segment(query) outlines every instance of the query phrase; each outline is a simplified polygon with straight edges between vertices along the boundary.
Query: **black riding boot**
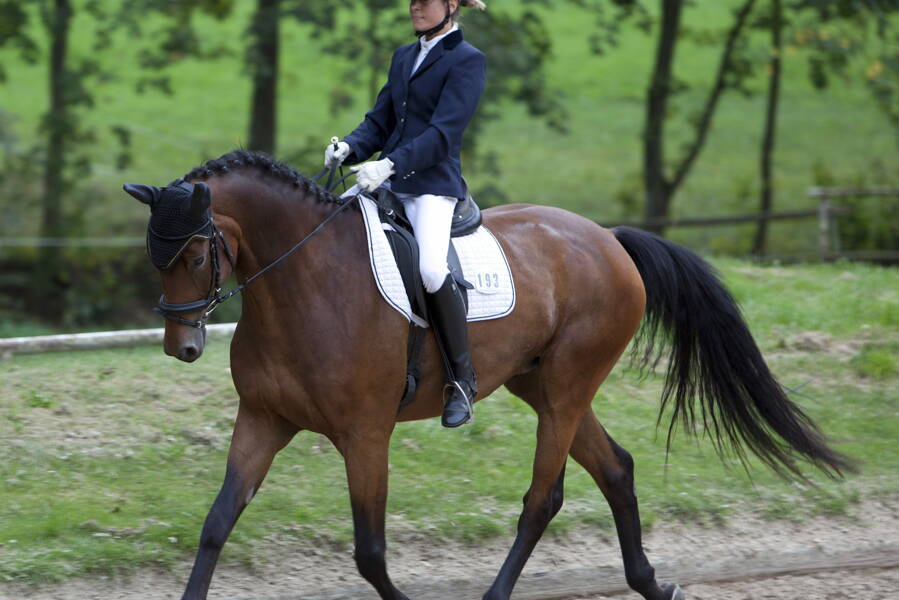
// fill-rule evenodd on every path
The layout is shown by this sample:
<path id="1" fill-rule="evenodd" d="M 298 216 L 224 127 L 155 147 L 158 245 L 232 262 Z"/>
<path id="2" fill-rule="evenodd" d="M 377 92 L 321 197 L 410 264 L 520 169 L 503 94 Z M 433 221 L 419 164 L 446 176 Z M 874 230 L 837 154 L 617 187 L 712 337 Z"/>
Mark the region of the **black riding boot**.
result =
<path id="1" fill-rule="evenodd" d="M 472 404 L 477 391 L 475 375 L 471 363 L 468 344 L 468 330 L 465 305 L 462 294 L 452 276 L 448 276 L 438 291 L 430 295 L 429 309 L 431 325 L 445 354 L 452 372 L 449 378 L 450 394 L 444 405 L 442 425 L 446 427 L 456 427 L 471 421 L 473 414 Z"/>

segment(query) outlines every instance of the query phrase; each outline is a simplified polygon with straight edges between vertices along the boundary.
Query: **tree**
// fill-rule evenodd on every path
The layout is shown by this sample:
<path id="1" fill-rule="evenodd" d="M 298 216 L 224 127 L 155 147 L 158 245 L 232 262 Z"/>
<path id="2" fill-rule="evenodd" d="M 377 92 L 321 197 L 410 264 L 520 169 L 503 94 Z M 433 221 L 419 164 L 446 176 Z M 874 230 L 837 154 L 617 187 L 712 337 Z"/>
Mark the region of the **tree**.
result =
<path id="1" fill-rule="evenodd" d="M 876 103 L 895 129 L 899 142 L 899 30 L 896 26 L 896 19 L 899 14 L 899 0 L 796 0 L 790 7 L 795 14 L 797 25 L 793 34 L 792 45 L 809 50 L 809 74 L 812 82 L 819 90 L 826 90 L 834 76 L 850 81 L 854 79 L 863 81 L 870 91 Z"/>
<path id="2" fill-rule="evenodd" d="M 833 76 L 846 80 L 861 79 L 869 87 L 877 103 L 896 129 L 899 140 L 899 57 L 896 53 L 898 37 L 890 25 L 899 9 L 899 3 L 894 0 L 868 0 L 864 2 L 853 2 L 846 0 L 802 0 L 784 5 L 782 0 L 771 0 L 769 16 L 760 20 L 758 27 L 769 30 L 771 38 L 768 97 L 761 155 L 761 188 L 758 223 L 751 252 L 760 256 L 765 252 L 768 220 L 764 217 L 772 211 L 774 190 L 772 160 L 780 85 L 781 63 L 784 47 L 784 30 L 789 26 L 792 50 L 802 48 L 808 51 L 808 74 L 814 86 L 821 90 L 827 90 Z"/>
<path id="3" fill-rule="evenodd" d="M 87 151 L 96 140 L 96 130 L 81 123 L 83 114 L 94 106 L 94 95 L 102 83 L 115 75 L 103 67 L 94 56 L 71 56 L 70 41 L 75 14 L 81 11 L 91 18 L 95 31 L 92 48 L 95 56 L 110 48 L 113 33 L 118 27 L 129 26 L 136 30 L 140 28 L 139 18 L 145 16 L 141 11 L 126 12 L 139 1 L 133 0 L 118 7 L 125 13 L 96 0 L 36 0 L 0 1 L 0 50 L 8 47 L 18 52 L 23 59 L 32 63 L 46 59 L 48 75 L 48 109 L 41 119 L 39 140 L 34 149 L 25 149 L 25 155 L 36 159 L 40 164 L 42 174 L 40 236 L 53 240 L 64 237 L 81 227 L 80 213 L 73 204 L 80 182 L 90 174 L 91 164 Z M 61 247 L 52 241 L 40 246 L 27 291 L 29 310 L 45 321 L 59 325 L 64 318 L 69 277 Z M 121 168 L 129 162 L 128 144 L 130 136 L 126 125 L 112 125 L 111 130 L 122 146 L 117 162 Z M 34 38 L 33 19 L 41 23 L 48 39 L 48 53 L 43 54 Z M 170 11 L 173 3 L 162 0 L 153 0 L 158 6 L 166 5 Z M 7 74 L 0 66 L 0 81 L 6 81 Z M 173 37 L 183 35 L 179 28 Z M 213 0 L 205 0 L 210 4 L 221 4 Z M 7 145 L 7 162 L 11 146 Z"/>
<path id="4" fill-rule="evenodd" d="M 311 25 L 313 29 L 313 37 L 319 37 L 323 32 L 332 30 L 337 10 L 343 3 L 333 0 L 257 0 L 257 8 L 247 32 L 249 40 L 245 57 L 245 64 L 254 84 L 250 107 L 249 148 L 272 154 L 276 152 L 278 71 L 280 48 L 280 26 L 282 18 L 289 16 L 304 24 Z"/>
<path id="5" fill-rule="evenodd" d="M 249 30 L 251 42 L 248 46 L 246 64 L 251 73 L 253 84 L 253 91 L 251 103 L 248 148 L 274 154 L 276 143 L 277 121 L 277 92 L 279 45 L 280 0 L 257 0 L 257 9 Z"/>
<path id="6" fill-rule="evenodd" d="M 782 0 L 770 0 L 770 20 L 769 24 L 771 39 L 768 80 L 768 90 L 760 160 L 761 187 L 758 222 L 752 248 L 752 255 L 761 256 L 765 255 L 768 223 L 767 215 L 771 212 L 773 204 L 773 154 L 777 125 L 777 116 L 780 97 L 781 77 L 781 59 L 783 48 L 784 13 Z"/>
<path id="7" fill-rule="evenodd" d="M 72 172 L 87 173 L 90 167 L 89 160 L 74 148 L 94 140 L 94 132 L 80 124 L 80 111 L 93 106 L 92 86 L 105 75 L 97 62 L 90 58 L 72 60 L 69 54 L 69 38 L 75 10 L 70 0 L 31 0 L 26 2 L 0 2 L 0 15 L 4 24 L 0 47 L 9 44 L 18 49 L 23 58 L 30 62 L 36 62 L 42 57 L 37 44 L 30 36 L 29 27 L 32 18 L 39 17 L 49 38 L 49 51 L 46 57 L 48 69 L 48 110 L 41 120 L 40 131 L 45 145 L 41 148 L 42 168 L 41 219 L 40 235 L 44 238 L 59 238 L 78 224 L 78 216 L 64 209 L 75 183 Z M 49 322 L 60 323 L 63 317 L 67 284 L 61 248 L 51 244 L 41 246 L 30 283 L 28 306 L 40 317 Z M 90 5 L 85 8 L 98 18 L 103 14 L 98 6 Z M 0 72 L 5 80 L 5 72 Z"/>
<path id="8" fill-rule="evenodd" d="M 750 71 L 744 61 L 738 59 L 738 49 L 755 0 L 745 0 L 735 14 L 734 20 L 726 34 L 714 83 L 708 93 L 702 111 L 693 119 L 694 133 L 683 154 L 674 164 L 669 175 L 665 159 L 665 124 L 669 117 L 668 105 L 675 88 L 673 65 L 681 28 L 680 21 L 685 2 L 681 0 L 661 0 L 661 20 L 654 67 L 647 93 L 646 114 L 643 140 L 646 229 L 661 234 L 665 231 L 664 223 L 669 214 L 672 198 L 688 176 L 706 141 L 719 102 L 726 89 L 744 89 L 744 82 Z"/>
<path id="9" fill-rule="evenodd" d="M 342 74 L 342 83 L 331 90 L 330 109 L 333 115 L 352 106 L 354 93 L 345 86 L 357 87 L 364 84 L 367 98 L 366 104 L 372 105 L 386 75 L 394 49 L 403 43 L 408 43 L 410 32 L 407 13 L 398 8 L 398 3 L 393 0 L 348 0 L 344 5 L 344 9 L 360 17 L 351 19 L 340 29 L 327 36 L 326 52 L 347 58 L 347 65 Z"/>
<path id="10" fill-rule="evenodd" d="M 255 10 L 246 29 L 246 45 L 244 51 L 244 70 L 251 80 L 251 96 L 249 106 L 248 148 L 273 154 L 277 151 L 277 110 L 280 51 L 280 27 L 286 16 L 313 27 L 313 38 L 334 27 L 336 11 L 345 4 L 345 0 L 257 0 Z M 138 81 L 138 90 L 154 87 L 170 95 L 172 89 L 165 70 L 173 64 L 187 59 L 208 60 L 231 54 L 232 50 L 222 43 L 205 43 L 193 28 L 191 19 L 196 10 L 223 20 L 233 15 L 235 4 L 234 0 L 127 0 L 122 6 L 116 27 L 127 27 L 136 35 L 141 35 L 141 21 L 149 14 L 161 15 L 172 22 L 162 29 L 161 41 L 141 53 L 140 65 L 149 73 Z"/>
<path id="11" fill-rule="evenodd" d="M 634 22 L 640 30 L 656 36 L 656 48 L 652 70 L 646 92 L 644 124 L 641 140 L 643 148 L 644 226 L 649 230 L 663 235 L 673 198 L 691 172 L 708 138 L 716 111 L 725 92 L 733 89 L 748 95 L 746 83 L 753 70 L 753 64 L 746 55 L 746 30 L 756 0 L 742 0 L 729 27 L 723 31 L 694 31 L 683 25 L 684 10 L 694 5 L 688 0 L 660 0 L 657 19 L 653 17 L 642 0 L 569 0 L 596 16 L 596 27 L 589 37 L 593 53 L 602 54 L 616 45 L 621 28 L 626 22 Z M 700 111 L 688 117 L 693 130 L 679 157 L 673 161 L 668 158 L 666 130 L 678 113 L 671 108 L 675 97 L 688 89 L 688 85 L 675 76 L 677 47 L 687 39 L 698 44 L 720 48 L 720 56 L 714 79 Z"/>
<path id="12" fill-rule="evenodd" d="M 63 233 L 62 199 L 64 192 L 63 174 L 66 166 L 67 143 L 73 136 L 73 119 L 71 108 L 74 101 L 71 77 L 67 64 L 68 40 L 72 11 L 69 0 L 54 0 L 52 9 L 45 7 L 44 20 L 51 38 L 49 87 L 50 107 L 43 124 L 47 137 L 47 150 L 44 168 L 44 183 L 42 236 L 49 238 L 61 237 Z M 61 320 L 65 301 L 60 279 L 62 271 L 62 257 L 60 247 L 44 246 L 40 250 L 40 254 L 35 275 L 32 301 L 38 302 L 40 316 L 48 320 Z"/>

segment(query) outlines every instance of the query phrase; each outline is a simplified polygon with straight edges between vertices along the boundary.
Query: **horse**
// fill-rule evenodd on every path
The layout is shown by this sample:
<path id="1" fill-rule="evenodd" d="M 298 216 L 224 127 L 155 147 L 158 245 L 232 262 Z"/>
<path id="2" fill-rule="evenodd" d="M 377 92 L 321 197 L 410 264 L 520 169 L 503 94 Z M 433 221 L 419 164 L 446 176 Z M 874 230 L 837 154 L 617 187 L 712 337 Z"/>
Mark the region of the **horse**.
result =
<path id="1" fill-rule="evenodd" d="M 408 322 L 380 298 L 371 274 L 366 238 L 360 212 L 289 167 L 263 154 L 239 150 L 207 162 L 166 188 L 126 184 L 125 191 L 152 207 L 147 248 L 160 271 L 163 294 L 156 309 L 166 317 L 163 347 L 167 354 L 191 363 L 203 353 L 207 312 L 222 299 L 221 284 L 233 272 L 244 283 L 242 311 L 230 347 L 231 370 L 239 401 L 224 481 L 205 521 L 183 600 L 205 599 L 219 554 L 238 518 L 259 489 L 275 455 L 301 430 L 326 435 L 345 460 L 354 526 L 354 558 L 359 572 L 384 600 L 408 600 L 387 575 L 385 532 L 389 440 L 397 422 L 438 417 L 442 409 L 444 371 L 436 345 L 430 335 L 421 353 L 421 377 L 414 402 L 399 408 L 406 382 Z M 533 408 L 538 418 L 532 480 L 524 498 L 514 543 L 483 600 L 508 600 L 525 564 L 547 526 L 562 507 L 565 467 L 569 455 L 590 474 L 612 509 L 628 585 L 647 600 L 683 600 L 684 594 L 675 583 L 659 583 L 643 549 L 632 456 L 609 436 L 591 407 L 596 392 L 635 336 L 643 363 L 651 367 L 663 354 L 662 337 L 670 344 L 662 403 L 674 407 L 668 438 L 676 425 L 704 424 L 718 451 L 745 458 L 751 451 L 783 476 L 802 476 L 801 463 L 811 464 L 835 478 L 854 466 L 851 459 L 828 447 L 828 441 L 772 376 L 733 298 L 704 260 L 686 248 L 634 228 L 606 229 L 581 216 L 553 207 L 518 204 L 486 209 L 482 221 L 500 242 L 514 276 L 518 302 L 509 316 L 470 324 L 471 351 L 481 400 L 502 385 Z"/>

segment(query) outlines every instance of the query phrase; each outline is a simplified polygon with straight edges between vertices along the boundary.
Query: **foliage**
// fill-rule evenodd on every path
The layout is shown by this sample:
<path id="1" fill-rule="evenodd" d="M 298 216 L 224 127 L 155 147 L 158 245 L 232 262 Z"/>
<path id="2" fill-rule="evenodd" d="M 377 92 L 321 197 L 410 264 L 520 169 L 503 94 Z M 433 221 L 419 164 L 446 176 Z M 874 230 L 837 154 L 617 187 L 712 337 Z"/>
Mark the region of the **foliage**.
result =
<path id="1" fill-rule="evenodd" d="M 16 48 L 21 58 L 28 63 L 35 63 L 38 59 L 38 46 L 27 31 L 30 19 L 30 15 L 27 9 L 27 4 L 18 0 L 3 0 L 0 4 L 0 50 L 7 46 Z M 8 77 L 4 64 L 0 61 L 0 83 L 4 83 Z"/>
<path id="2" fill-rule="evenodd" d="M 797 0 L 794 4 L 797 25 L 794 37 L 794 46 L 809 48 L 809 75 L 814 85 L 820 89 L 830 88 L 832 74 L 846 81 L 853 79 L 864 81 L 878 105 L 893 125 L 899 143 L 899 29 L 895 26 L 899 13 L 899 3 L 895 0 Z"/>
<path id="3" fill-rule="evenodd" d="M 149 311 L 152 301 L 159 293 L 158 277 L 143 252 L 139 248 L 123 252 L 122 248 L 71 248 L 62 253 L 66 285 L 63 311 L 59 316 L 57 326 L 67 330 L 82 330 L 103 323 L 112 328 L 159 325 L 159 319 Z M 0 291 L 20 290 L 27 284 L 27 275 L 34 271 L 37 258 L 36 252 L 19 252 L 0 263 L 3 273 L 0 279 Z M 9 293 L 2 296 L 8 302 L 0 303 L 0 317 L 28 314 L 27 297 L 20 293 Z"/>
<path id="4" fill-rule="evenodd" d="M 655 59 L 646 94 L 646 114 L 643 132 L 643 171 L 645 202 L 645 222 L 648 229 L 661 234 L 665 228 L 664 223 L 669 216 L 673 197 L 684 184 L 706 143 L 722 97 L 729 89 L 749 93 L 745 83 L 753 74 L 753 62 L 745 58 L 747 24 L 756 0 L 747 0 L 740 4 L 727 28 L 709 30 L 691 29 L 683 24 L 683 13 L 691 4 L 680 0 L 660 2 L 658 30 L 649 27 L 648 11 L 639 0 L 617 2 L 618 11 L 611 20 L 607 20 L 602 4 L 592 3 L 602 33 L 591 39 L 593 52 L 602 52 L 606 45 L 615 45 L 621 21 L 637 17 L 639 28 L 648 33 L 653 32 L 656 38 Z M 712 45 L 721 53 L 713 83 L 708 89 L 704 102 L 687 118 L 692 134 L 682 147 L 679 158 L 672 162 L 667 159 L 671 125 L 679 116 L 673 105 L 675 98 L 689 89 L 689 85 L 676 75 L 675 62 L 676 51 L 681 42 L 691 40 L 700 45 Z"/>
<path id="5" fill-rule="evenodd" d="M 235 4 L 234 0 L 122 0 L 110 18 L 103 20 L 98 30 L 98 49 L 110 47 L 116 34 L 124 30 L 131 41 L 138 44 L 137 62 L 140 74 L 136 83 L 136 90 L 141 93 L 152 88 L 169 96 L 173 93 L 170 77 L 166 70 L 171 66 L 187 59 L 211 60 L 231 52 L 226 44 L 210 40 L 199 33 L 193 25 L 195 13 L 199 12 L 221 20 L 227 18 L 233 11 Z M 163 17 L 154 21 L 153 16 Z M 100 4 L 92 0 L 92 5 Z M 150 43 L 141 43 L 148 39 Z"/>
<path id="6" fill-rule="evenodd" d="M 840 205 L 850 208 L 849 214 L 841 217 L 838 222 L 838 231 L 840 246 L 843 250 L 899 250 L 899 197 L 859 197 L 839 200 Z"/>
<path id="7" fill-rule="evenodd" d="M 847 251 L 864 250 L 899 250 L 899 198 L 892 196 L 852 196 L 832 200 L 835 204 L 849 209 L 848 214 L 842 215 L 836 222 L 836 240 L 838 249 Z M 814 184 L 821 187 L 849 187 L 862 190 L 878 186 L 879 182 L 887 181 L 889 177 L 888 171 L 891 167 L 882 159 L 872 160 L 866 170 L 839 181 L 825 164 L 816 165 L 814 171 Z"/>

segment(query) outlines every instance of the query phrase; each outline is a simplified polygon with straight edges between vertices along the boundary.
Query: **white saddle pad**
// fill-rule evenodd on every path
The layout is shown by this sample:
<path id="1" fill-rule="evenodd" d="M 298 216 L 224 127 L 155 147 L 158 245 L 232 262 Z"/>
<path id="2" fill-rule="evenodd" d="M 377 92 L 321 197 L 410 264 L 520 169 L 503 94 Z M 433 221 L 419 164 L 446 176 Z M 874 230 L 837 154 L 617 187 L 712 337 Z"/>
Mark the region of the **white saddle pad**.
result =
<path id="1" fill-rule="evenodd" d="M 468 290 L 468 321 L 478 321 L 500 318 L 512 312 L 516 297 L 512 274 L 502 248 L 491 232 L 482 225 L 472 234 L 452 239 L 463 269 L 464 278 L 474 285 L 474 289 Z M 402 279 L 383 227 L 390 227 L 379 222 L 376 204 L 365 196 L 359 196 L 367 235 L 372 272 L 380 293 L 387 302 L 409 320 L 426 327 L 425 320 L 412 312 Z"/>

